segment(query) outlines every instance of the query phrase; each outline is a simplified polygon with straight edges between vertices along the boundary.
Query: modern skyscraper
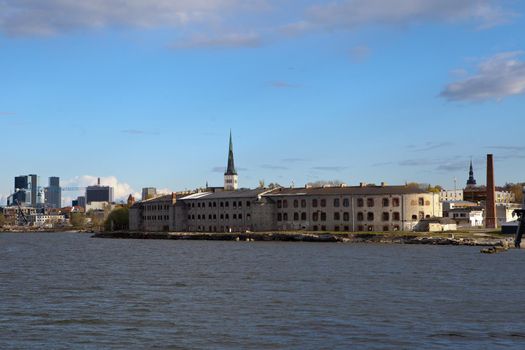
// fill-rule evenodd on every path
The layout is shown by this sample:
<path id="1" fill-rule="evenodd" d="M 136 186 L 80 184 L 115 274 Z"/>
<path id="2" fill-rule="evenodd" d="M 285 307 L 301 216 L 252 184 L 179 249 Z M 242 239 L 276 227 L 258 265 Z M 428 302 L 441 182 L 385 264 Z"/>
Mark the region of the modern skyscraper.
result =
<path id="1" fill-rule="evenodd" d="M 59 177 L 49 177 L 49 186 L 45 188 L 45 203 L 47 207 L 54 208 L 61 208 L 61 192 L 60 181 Z"/>
<path id="2" fill-rule="evenodd" d="M 93 186 L 88 186 L 86 189 L 86 204 L 90 204 L 93 202 L 105 202 L 112 203 L 114 202 L 113 191 L 113 187 L 107 186 L 101 186 L 99 178 L 97 185 Z"/>
<path id="3" fill-rule="evenodd" d="M 238 189 L 238 175 L 235 168 L 234 159 L 233 149 L 232 134 L 230 130 L 229 148 L 228 159 L 227 169 L 224 175 L 224 190 L 229 191 Z"/>
<path id="4" fill-rule="evenodd" d="M 143 201 L 156 197 L 157 193 L 157 192 L 156 188 L 152 187 L 142 188 L 142 201 Z"/>

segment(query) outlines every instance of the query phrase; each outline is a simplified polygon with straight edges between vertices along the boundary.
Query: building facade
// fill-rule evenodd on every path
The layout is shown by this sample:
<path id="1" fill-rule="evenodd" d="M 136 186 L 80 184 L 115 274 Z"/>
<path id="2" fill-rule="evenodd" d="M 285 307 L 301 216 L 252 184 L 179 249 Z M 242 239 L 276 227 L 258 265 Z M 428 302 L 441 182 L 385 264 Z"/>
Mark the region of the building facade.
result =
<path id="1" fill-rule="evenodd" d="M 276 231 L 329 231 L 333 232 L 412 231 L 420 220 L 442 216 L 442 212 L 439 194 L 424 191 L 405 186 L 356 186 L 352 187 L 291 188 L 264 189 L 210 192 L 200 192 L 188 195 L 178 195 L 165 196 L 134 204 L 130 210 L 130 229 L 136 231 L 219 232 Z"/>

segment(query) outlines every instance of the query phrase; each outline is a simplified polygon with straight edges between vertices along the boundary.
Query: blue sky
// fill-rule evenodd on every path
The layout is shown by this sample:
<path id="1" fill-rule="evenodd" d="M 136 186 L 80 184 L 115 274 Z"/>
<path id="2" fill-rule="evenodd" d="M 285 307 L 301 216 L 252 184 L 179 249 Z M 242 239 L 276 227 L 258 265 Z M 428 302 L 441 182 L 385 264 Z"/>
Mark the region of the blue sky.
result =
<path id="1" fill-rule="evenodd" d="M 468 162 L 473 158 L 478 182 L 484 183 L 484 154 L 495 153 L 498 183 L 525 181 L 525 140 L 522 132 L 525 86 L 524 5 L 523 1 L 459 0 L 342 0 L 338 1 L 138 0 L 94 0 L 87 3 L 67 0 L 25 1 L 0 1 L 0 129 L 2 133 L 0 184 L 0 204 L 12 190 L 14 175 L 36 173 L 43 177 L 60 176 L 67 185 L 86 185 L 97 176 L 117 187 L 120 196 L 147 186 L 176 190 L 222 184 L 222 172 L 227 160 L 228 133 L 231 127 L 241 186 L 255 187 L 260 179 L 285 185 L 337 179 L 352 184 L 367 182 L 398 184 L 409 180 L 452 187 L 455 176 L 461 185 L 467 180 Z"/>

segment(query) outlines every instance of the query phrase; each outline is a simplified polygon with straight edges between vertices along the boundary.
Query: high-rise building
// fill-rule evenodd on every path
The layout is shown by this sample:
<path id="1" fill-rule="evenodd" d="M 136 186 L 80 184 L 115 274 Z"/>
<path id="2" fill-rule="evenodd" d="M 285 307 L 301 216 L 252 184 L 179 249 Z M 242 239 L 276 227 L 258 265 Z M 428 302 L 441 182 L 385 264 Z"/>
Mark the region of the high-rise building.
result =
<path id="1" fill-rule="evenodd" d="M 39 177 L 34 174 L 25 176 L 23 175 L 15 177 L 15 191 L 12 196 L 13 200 L 12 204 L 16 204 L 17 202 L 21 205 L 25 205 L 35 207 L 42 206 L 44 202 L 44 193 L 43 189 L 39 185 Z"/>
<path id="2" fill-rule="evenodd" d="M 224 190 L 229 191 L 238 189 L 238 175 L 235 168 L 234 159 L 233 148 L 232 135 L 230 130 L 229 148 L 228 159 L 227 169 L 224 175 Z"/>
<path id="3" fill-rule="evenodd" d="M 49 177 L 49 186 L 45 188 L 45 203 L 47 207 L 54 208 L 61 208 L 61 192 L 60 181 L 59 177 Z"/>
<path id="4" fill-rule="evenodd" d="M 93 202 L 103 202 L 114 203 L 114 198 L 113 187 L 107 186 L 101 186 L 99 178 L 97 185 L 93 186 L 88 186 L 86 189 L 86 204 L 90 204 Z"/>
<path id="5" fill-rule="evenodd" d="M 157 196 L 157 192 L 156 188 L 152 187 L 142 188 L 142 201 L 144 201 L 153 198 Z"/>

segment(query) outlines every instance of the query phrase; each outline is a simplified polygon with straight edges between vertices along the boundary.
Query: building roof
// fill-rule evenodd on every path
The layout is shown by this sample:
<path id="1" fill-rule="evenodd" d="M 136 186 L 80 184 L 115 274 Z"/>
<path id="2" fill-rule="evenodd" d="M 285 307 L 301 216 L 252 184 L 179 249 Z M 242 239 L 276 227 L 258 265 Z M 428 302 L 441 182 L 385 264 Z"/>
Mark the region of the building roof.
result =
<path id="1" fill-rule="evenodd" d="M 366 186 L 329 187 L 293 188 L 280 188 L 266 195 L 269 196 L 281 196 L 320 195 L 364 195 L 362 196 L 371 195 L 399 195 L 408 194 L 429 193 L 426 190 L 408 186 L 374 186 L 368 185 Z"/>
<path id="2" fill-rule="evenodd" d="M 178 199 L 180 200 L 205 200 L 224 199 L 247 198 L 254 198 L 272 191 L 268 189 L 241 189 L 239 190 L 230 191 L 208 192 L 203 192 L 195 193 Z"/>

